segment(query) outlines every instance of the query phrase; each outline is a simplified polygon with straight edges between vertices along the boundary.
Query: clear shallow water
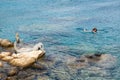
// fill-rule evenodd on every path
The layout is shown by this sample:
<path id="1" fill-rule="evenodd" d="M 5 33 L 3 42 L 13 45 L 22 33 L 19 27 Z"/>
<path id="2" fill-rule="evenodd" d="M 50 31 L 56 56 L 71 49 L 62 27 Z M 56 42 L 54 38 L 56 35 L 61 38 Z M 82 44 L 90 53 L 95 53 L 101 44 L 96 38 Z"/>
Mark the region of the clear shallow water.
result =
<path id="1" fill-rule="evenodd" d="M 15 40 L 14 36 L 16 32 L 19 32 L 22 39 L 26 42 L 35 43 L 40 42 L 40 41 L 44 43 L 46 51 L 46 56 L 54 55 L 58 58 L 57 59 L 53 59 L 53 62 L 62 61 L 63 63 L 57 64 L 52 63 L 53 67 L 47 65 L 48 70 L 46 74 L 37 75 L 40 72 L 31 71 L 36 75 L 35 79 L 35 80 L 41 78 L 41 76 L 45 76 L 49 79 L 59 79 L 60 75 L 62 78 L 60 79 L 81 79 L 79 80 L 85 79 L 85 80 L 89 79 L 94 80 L 92 79 L 99 80 L 97 79 L 104 80 L 116 80 L 120 78 L 119 71 L 119 65 L 119 61 L 116 65 L 118 66 L 113 70 L 103 70 L 103 72 L 99 73 L 102 75 L 92 75 L 94 73 L 88 73 L 91 71 L 87 69 L 81 71 L 80 69 L 77 74 L 74 69 L 66 70 L 69 69 L 65 67 L 69 67 L 64 63 L 64 60 L 63 57 L 67 58 L 71 58 L 69 56 L 77 57 L 82 55 L 85 54 L 89 54 L 97 52 L 102 52 L 110 54 L 117 57 L 118 61 L 120 60 L 120 40 L 120 35 L 119 37 L 120 31 L 120 1 L 118 0 L 86 0 L 76 0 L 78 1 L 72 0 L 26 0 L 28 1 L 22 0 L 1 0 L 0 3 L 0 37 L 9 39 L 13 41 Z M 98 29 L 98 33 L 95 34 L 82 32 L 84 28 L 91 30 L 94 26 Z M 108 75 L 102 76 L 100 76 L 104 75 L 104 71 L 111 74 Z M 52 71 L 56 69 L 56 72 Z M 45 63 L 44 60 L 43 63 Z M 48 64 L 50 64 L 49 61 Z M 57 56 L 59 55 L 60 57 Z M 67 74 L 70 73 L 72 74 Z"/>

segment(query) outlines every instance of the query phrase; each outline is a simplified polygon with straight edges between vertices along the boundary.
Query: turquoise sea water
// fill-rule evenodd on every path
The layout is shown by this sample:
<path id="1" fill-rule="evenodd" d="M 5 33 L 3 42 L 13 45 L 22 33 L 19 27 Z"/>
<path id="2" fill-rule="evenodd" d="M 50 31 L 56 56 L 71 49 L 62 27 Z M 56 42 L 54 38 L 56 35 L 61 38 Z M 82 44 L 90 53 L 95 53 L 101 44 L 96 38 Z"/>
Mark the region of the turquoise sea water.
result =
<path id="1" fill-rule="evenodd" d="M 111 70 L 112 69 L 106 70 L 110 74 L 103 76 L 101 76 L 104 72 L 99 75 L 91 74 L 86 70 L 76 72 L 71 70 L 69 71 L 64 64 L 65 63 L 54 65 L 54 69 L 53 68 L 48 66 L 48 70 L 46 74 L 38 75 L 39 72 L 34 73 L 35 71 L 33 70 L 34 76 L 35 74 L 34 80 L 41 78 L 41 76 L 44 76 L 51 80 L 60 80 L 58 79 L 65 80 L 69 79 L 72 80 L 78 80 L 76 79 L 83 80 L 115 80 L 119 80 L 120 78 L 119 72 L 120 70 L 120 61 L 119 63 L 120 57 L 120 24 L 120 0 L 1 0 L 0 3 L 0 38 L 6 38 L 12 40 L 10 41 L 15 41 L 14 35 L 15 36 L 16 31 L 17 32 L 19 33 L 21 38 L 27 43 L 32 43 L 43 42 L 46 52 L 46 56 L 55 55 L 59 58 L 57 59 L 52 59 L 55 61 L 61 60 L 60 61 L 64 62 L 64 61 L 63 57 L 68 58 L 70 57 L 66 56 L 67 55 L 76 57 L 80 56 L 84 54 L 89 54 L 97 52 L 102 52 L 116 56 L 116 57 L 118 61 L 115 68 Z M 87 33 L 82 31 L 85 28 L 91 31 L 93 27 L 96 27 L 99 31 L 95 34 L 94 34 L 90 32 Z M 59 70 L 64 72 L 63 73 L 59 72 Z M 58 78 L 61 76 L 63 78 Z M 56 72 L 52 71 L 56 70 Z M 70 75 L 67 73 L 71 73 Z"/>

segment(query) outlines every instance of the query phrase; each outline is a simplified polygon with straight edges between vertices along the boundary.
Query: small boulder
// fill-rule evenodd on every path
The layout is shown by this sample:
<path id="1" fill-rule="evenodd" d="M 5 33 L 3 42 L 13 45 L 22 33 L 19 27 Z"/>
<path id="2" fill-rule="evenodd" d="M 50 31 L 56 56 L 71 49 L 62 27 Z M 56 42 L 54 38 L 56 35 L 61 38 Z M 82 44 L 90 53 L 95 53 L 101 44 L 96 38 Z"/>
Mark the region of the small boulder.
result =
<path id="1" fill-rule="evenodd" d="M 17 74 L 18 72 L 19 71 L 15 68 L 13 68 L 8 71 L 8 76 L 13 76 Z"/>
<path id="2" fill-rule="evenodd" d="M 0 39 L 0 46 L 3 47 L 7 48 L 12 47 L 14 47 L 14 44 L 10 41 L 6 39 Z"/>
<path id="3" fill-rule="evenodd" d="M 45 66 L 37 63 L 35 63 L 31 66 L 33 69 L 44 70 L 47 68 Z"/>

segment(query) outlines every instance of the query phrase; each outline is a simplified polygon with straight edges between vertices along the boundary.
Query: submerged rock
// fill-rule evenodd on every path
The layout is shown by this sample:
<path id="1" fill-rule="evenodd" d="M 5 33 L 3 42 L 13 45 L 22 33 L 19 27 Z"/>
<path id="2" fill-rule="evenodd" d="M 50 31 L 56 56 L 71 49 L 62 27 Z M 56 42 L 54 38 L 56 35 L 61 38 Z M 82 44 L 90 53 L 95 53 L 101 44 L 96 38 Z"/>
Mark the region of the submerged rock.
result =
<path id="1" fill-rule="evenodd" d="M 103 68 L 111 68 L 115 67 L 117 61 L 115 56 L 113 56 L 109 54 L 104 54 L 101 56 L 101 60 L 96 64 L 99 66 Z"/>
<path id="2" fill-rule="evenodd" d="M 17 68 L 12 68 L 8 71 L 7 75 L 8 73 L 8 76 L 13 76 L 17 74 L 18 72 Z"/>
<path id="3" fill-rule="evenodd" d="M 89 55 L 83 55 L 79 58 L 71 57 L 69 57 L 67 61 L 66 61 L 69 67 L 71 67 L 73 69 L 88 68 L 86 67 L 96 66 L 102 68 L 111 68 L 115 67 L 116 59 L 116 57 L 115 57 L 110 54 L 93 54 Z"/>
<path id="4" fill-rule="evenodd" d="M 3 64 L 4 63 L 0 62 L 0 68 L 3 67 Z"/>
<path id="5" fill-rule="evenodd" d="M 20 80 L 15 76 L 10 76 L 5 79 L 6 80 Z"/>
<path id="6" fill-rule="evenodd" d="M 89 66 L 89 65 L 86 59 L 84 58 L 71 58 L 72 60 L 72 62 L 69 62 L 68 66 L 70 66 L 70 68 L 75 69 L 85 68 L 85 67 Z"/>
<path id="7" fill-rule="evenodd" d="M 5 80 L 7 76 L 3 73 L 0 73 L 0 80 Z"/>
<path id="8" fill-rule="evenodd" d="M 93 54 L 91 55 L 85 55 L 84 57 L 88 62 L 89 63 L 93 63 L 98 66 L 101 67 L 107 68 L 111 68 L 115 66 L 116 61 L 116 57 L 115 57 L 110 54 Z"/>
<path id="9" fill-rule="evenodd" d="M 45 66 L 37 63 L 34 63 L 31 67 L 35 69 L 41 70 L 45 70 L 47 68 Z"/>

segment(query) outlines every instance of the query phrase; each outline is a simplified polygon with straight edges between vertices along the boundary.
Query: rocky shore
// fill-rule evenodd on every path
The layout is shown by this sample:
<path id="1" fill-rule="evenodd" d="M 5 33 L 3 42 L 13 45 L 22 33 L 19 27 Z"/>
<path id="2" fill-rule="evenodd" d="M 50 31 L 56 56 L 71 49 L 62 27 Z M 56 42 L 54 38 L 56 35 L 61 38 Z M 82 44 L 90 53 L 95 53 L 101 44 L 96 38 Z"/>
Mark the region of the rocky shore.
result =
<path id="1" fill-rule="evenodd" d="M 18 44 L 23 47 L 18 47 L 17 45 L 17 49 L 14 49 L 18 52 L 17 53 L 9 51 L 1 51 L 0 56 L 0 80 L 34 80 L 32 79 L 39 80 L 45 80 L 49 79 L 51 80 L 55 79 L 62 80 L 66 79 L 70 80 L 71 79 L 71 75 L 76 75 L 85 76 L 86 72 L 88 77 L 88 75 L 95 75 L 97 75 L 96 74 L 100 76 L 107 76 L 108 74 L 106 70 L 107 69 L 114 68 L 117 60 L 116 61 L 116 57 L 115 57 L 110 54 L 105 54 L 97 53 L 81 55 L 80 57 L 77 57 L 66 54 L 62 55 L 58 54 L 47 55 L 45 56 L 44 57 L 45 53 L 42 42 L 37 44 L 33 45 L 32 46 L 24 44 Z M 6 47 L 8 47 L 7 45 Z"/>

